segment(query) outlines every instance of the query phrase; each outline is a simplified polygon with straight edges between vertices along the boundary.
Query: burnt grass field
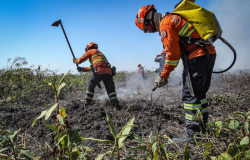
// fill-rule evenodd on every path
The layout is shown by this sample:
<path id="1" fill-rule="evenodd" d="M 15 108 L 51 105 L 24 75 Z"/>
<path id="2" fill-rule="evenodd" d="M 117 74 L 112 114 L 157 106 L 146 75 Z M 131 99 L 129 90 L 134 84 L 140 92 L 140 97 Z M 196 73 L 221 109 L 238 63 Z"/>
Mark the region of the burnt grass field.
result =
<path id="1" fill-rule="evenodd" d="M 66 111 L 66 118 L 69 122 L 72 129 L 77 129 L 80 136 L 86 138 L 90 137 L 99 139 L 114 140 L 108 123 L 106 117 L 105 110 L 109 113 L 113 121 L 116 132 L 123 128 L 130 119 L 135 118 L 134 124 L 138 127 L 133 127 L 130 134 L 127 139 L 124 146 L 120 151 L 121 157 L 128 157 L 136 159 L 153 159 L 151 147 L 135 150 L 130 149 L 140 144 L 134 137 L 139 136 L 147 145 L 147 142 L 159 142 L 159 138 L 167 154 L 167 159 L 185 159 L 187 152 L 190 159 L 249 159 L 249 128 L 248 123 L 250 118 L 248 114 L 250 101 L 250 74 L 246 72 L 218 74 L 213 77 L 212 84 L 207 96 L 208 97 L 210 130 L 206 135 L 201 135 L 204 139 L 195 145 L 190 144 L 172 143 L 166 136 L 172 138 L 177 137 L 181 137 L 184 132 L 184 111 L 181 96 L 182 82 L 181 78 L 173 73 L 169 81 L 168 85 L 153 92 L 151 91 L 154 85 L 154 80 L 158 73 L 148 71 L 144 82 L 139 83 L 135 72 L 119 72 L 114 78 L 121 109 L 118 111 L 111 106 L 102 82 L 102 90 L 96 88 L 94 100 L 90 106 L 84 106 L 84 97 L 88 79 L 91 74 L 70 74 L 65 77 L 66 86 L 62 91 L 59 100 L 60 107 L 65 107 Z M 6 130 L 16 131 L 21 128 L 17 135 L 17 139 L 13 142 L 16 146 L 22 145 L 38 156 L 42 159 L 46 159 L 46 143 L 53 147 L 54 143 L 55 134 L 52 129 L 48 128 L 44 124 L 55 125 L 56 115 L 54 111 L 48 120 L 40 119 L 32 128 L 31 126 L 35 119 L 45 110 L 51 107 L 54 103 L 54 93 L 48 83 L 53 82 L 57 83 L 63 76 L 47 69 L 17 68 L 10 69 L 1 71 L 0 98 L 0 136 L 6 136 Z M 82 151 L 94 159 L 99 155 L 113 149 L 113 145 L 89 140 L 85 140 L 80 144 L 89 148 Z M 4 150 L 0 155 L 3 159 L 3 154 L 10 157 L 14 154 L 12 150 Z M 116 155 L 112 157 L 106 155 L 103 159 L 119 159 Z M 26 155 L 17 154 L 20 158 L 29 159 Z M 158 152 L 155 152 L 162 160 L 165 157 Z M 0 152 L 2 146 L 0 142 Z"/>

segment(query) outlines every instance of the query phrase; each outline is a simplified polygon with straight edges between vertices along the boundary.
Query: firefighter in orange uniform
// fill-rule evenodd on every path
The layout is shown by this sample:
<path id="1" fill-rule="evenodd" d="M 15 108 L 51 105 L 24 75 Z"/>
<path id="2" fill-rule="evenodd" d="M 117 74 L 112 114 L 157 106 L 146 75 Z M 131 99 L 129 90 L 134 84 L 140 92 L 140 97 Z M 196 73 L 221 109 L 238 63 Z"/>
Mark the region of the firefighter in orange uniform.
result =
<path id="1" fill-rule="evenodd" d="M 192 37 L 197 39 L 201 39 L 198 33 L 192 25 L 185 19 L 178 15 L 172 14 L 167 12 L 166 14 L 157 13 L 157 11 L 153 5 L 148 5 L 142 7 L 138 12 L 135 19 L 135 22 L 138 28 L 142 30 L 146 33 L 150 33 L 159 32 L 163 46 L 167 53 L 166 63 L 160 76 L 156 78 L 155 82 L 156 82 L 158 87 L 161 87 L 167 84 L 170 73 L 176 68 L 178 64 L 180 59 L 182 58 L 184 66 L 183 76 L 183 80 L 182 99 L 184 103 L 185 117 L 185 122 L 186 128 L 185 132 L 182 137 L 178 138 L 172 138 L 177 142 L 182 142 L 193 143 L 193 137 L 196 133 L 201 131 L 205 132 L 208 119 L 208 107 L 207 103 L 206 94 L 210 86 L 211 78 L 214 65 L 216 57 L 216 52 L 214 46 L 210 44 L 202 46 L 191 43 L 183 42 L 181 38 L 179 38 L 183 36 L 188 37 Z M 187 62 L 189 71 L 191 79 L 191 84 L 193 88 L 194 96 L 191 95 L 186 79 L 188 72 L 186 64 L 183 58 L 185 53 L 188 58 Z M 199 109 L 203 116 L 203 121 L 199 120 L 196 116 L 197 109 Z"/>
<path id="2" fill-rule="evenodd" d="M 79 64 L 86 61 L 88 58 L 93 67 L 98 77 L 97 77 L 99 81 L 103 81 L 108 95 L 113 106 L 118 107 L 119 103 L 116 93 L 114 84 L 113 79 L 111 67 L 107 59 L 104 55 L 103 53 L 98 50 L 98 46 L 95 42 L 91 42 L 86 46 L 85 50 L 86 52 L 82 57 L 73 60 L 74 63 Z M 94 96 L 94 90 L 97 84 L 97 80 L 93 73 L 89 80 L 85 98 L 86 101 L 85 105 L 89 105 L 91 103 L 92 99 Z M 86 72 L 90 71 L 90 67 L 79 67 L 77 68 L 79 72 Z"/>

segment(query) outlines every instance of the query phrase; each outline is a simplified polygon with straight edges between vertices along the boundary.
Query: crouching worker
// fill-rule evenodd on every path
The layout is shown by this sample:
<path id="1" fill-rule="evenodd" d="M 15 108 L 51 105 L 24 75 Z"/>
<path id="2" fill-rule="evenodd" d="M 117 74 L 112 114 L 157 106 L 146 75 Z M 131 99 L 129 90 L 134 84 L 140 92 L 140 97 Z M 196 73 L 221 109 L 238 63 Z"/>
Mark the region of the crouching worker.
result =
<path id="1" fill-rule="evenodd" d="M 96 76 L 93 73 L 89 80 L 85 99 L 85 105 L 89 105 L 91 102 L 94 96 L 94 91 L 99 82 L 103 81 L 104 84 L 108 95 L 112 105 L 116 108 L 117 110 L 119 106 L 119 102 L 116 94 L 115 87 L 112 74 L 112 70 L 110 65 L 107 59 L 104 55 L 103 53 L 98 50 L 98 46 L 95 42 L 91 42 L 86 46 L 85 51 L 86 53 L 81 57 L 77 59 L 73 59 L 74 64 L 79 64 L 86 61 L 88 58 L 94 69 L 95 70 Z M 76 69 L 80 72 L 87 72 L 91 70 L 91 68 L 89 67 L 79 67 Z"/>

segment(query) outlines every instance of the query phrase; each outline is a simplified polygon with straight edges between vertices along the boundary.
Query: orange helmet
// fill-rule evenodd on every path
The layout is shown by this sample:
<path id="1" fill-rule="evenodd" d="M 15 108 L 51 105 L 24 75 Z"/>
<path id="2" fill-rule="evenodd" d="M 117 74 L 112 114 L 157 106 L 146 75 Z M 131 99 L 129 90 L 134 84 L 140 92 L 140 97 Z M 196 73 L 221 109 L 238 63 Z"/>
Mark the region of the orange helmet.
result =
<path id="1" fill-rule="evenodd" d="M 138 67 L 142 66 L 140 65 L 142 64 L 138 64 Z"/>
<path id="2" fill-rule="evenodd" d="M 85 51 L 86 53 L 92 46 L 94 49 L 98 49 L 98 45 L 94 42 L 91 42 L 86 46 Z"/>
<path id="3" fill-rule="evenodd" d="M 155 11 L 152 13 L 156 12 L 156 10 L 153 4 L 151 5 L 143 6 L 138 12 L 135 19 L 135 23 L 138 28 L 142 30 L 146 33 L 150 33 L 155 32 L 155 28 L 153 18 L 154 15 L 152 15 L 151 19 L 146 19 L 146 17 L 149 11 Z"/>

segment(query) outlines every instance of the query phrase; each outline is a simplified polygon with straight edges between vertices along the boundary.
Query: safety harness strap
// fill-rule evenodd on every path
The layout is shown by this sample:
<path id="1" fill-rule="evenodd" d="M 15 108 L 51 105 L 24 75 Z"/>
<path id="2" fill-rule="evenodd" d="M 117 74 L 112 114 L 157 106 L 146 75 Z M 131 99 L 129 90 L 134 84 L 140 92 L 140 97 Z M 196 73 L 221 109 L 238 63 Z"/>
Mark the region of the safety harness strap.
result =
<path id="1" fill-rule="evenodd" d="M 205 44 L 210 44 L 208 43 L 207 43 L 201 39 L 199 39 L 191 37 L 179 37 L 181 42 L 184 42 L 186 44 L 195 44 L 200 46 L 203 47 L 204 50 L 208 59 L 210 59 L 210 55 L 208 51 L 205 46 Z"/>
<path id="2" fill-rule="evenodd" d="M 211 44 L 204 41 L 204 40 L 191 37 L 189 37 L 195 30 L 195 29 L 188 21 L 181 29 L 178 34 L 180 37 L 180 41 L 185 43 L 186 44 L 195 44 L 200 46 L 203 47 L 205 52 L 207 56 L 207 59 L 210 59 L 210 55 L 208 51 L 205 46 L 205 44 Z"/>

